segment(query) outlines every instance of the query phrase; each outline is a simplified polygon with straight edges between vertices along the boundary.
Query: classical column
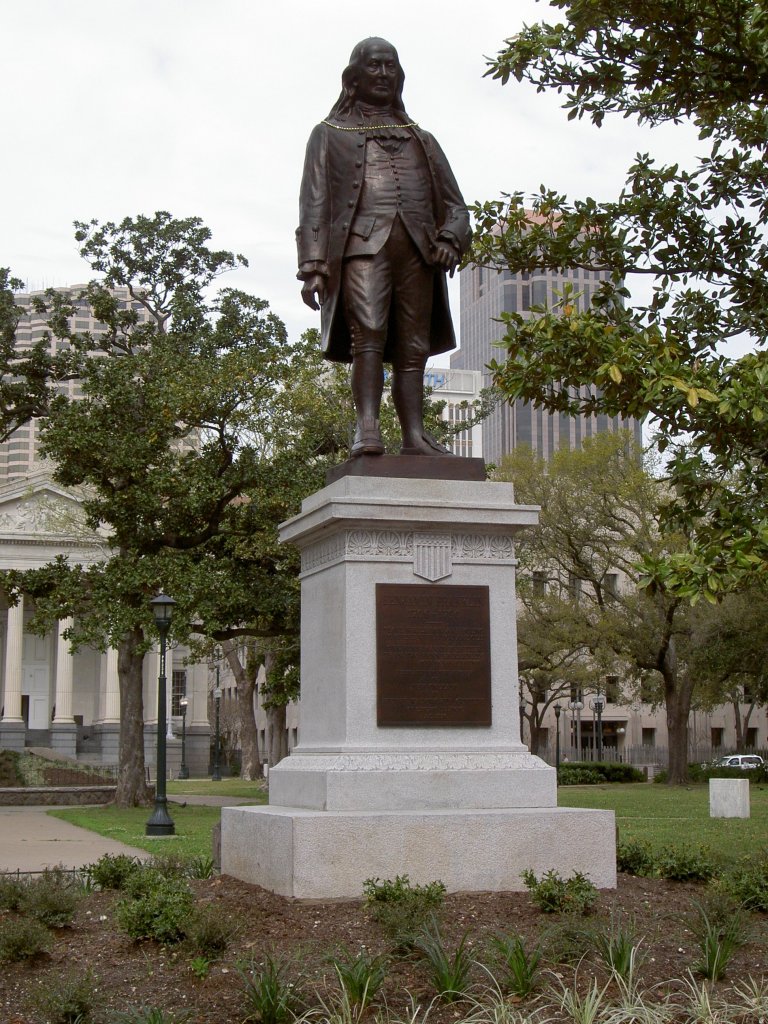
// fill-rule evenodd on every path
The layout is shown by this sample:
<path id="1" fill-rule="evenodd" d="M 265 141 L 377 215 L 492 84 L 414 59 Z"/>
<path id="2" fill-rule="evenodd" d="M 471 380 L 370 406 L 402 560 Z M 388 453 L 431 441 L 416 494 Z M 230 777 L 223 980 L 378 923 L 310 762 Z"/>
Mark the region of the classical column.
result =
<path id="1" fill-rule="evenodd" d="M 103 689 L 104 700 L 103 705 L 103 722 L 108 723 L 120 722 L 120 695 L 118 665 L 118 652 L 115 648 L 109 647 L 106 653 L 106 668 Z"/>
<path id="2" fill-rule="evenodd" d="M 74 658 L 69 640 L 64 637 L 65 630 L 72 628 L 73 619 L 69 617 L 59 620 L 56 661 L 55 692 L 55 723 L 62 723 L 73 724 L 73 670 Z"/>
<path id="3" fill-rule="evenodd" d="M 23 639 L 23 596 L 20 596 L 17 605 L 8 608 L 5 666 L 4 709 L 3 722 L 19 723 L 23 721 L 21 711 Z"/>

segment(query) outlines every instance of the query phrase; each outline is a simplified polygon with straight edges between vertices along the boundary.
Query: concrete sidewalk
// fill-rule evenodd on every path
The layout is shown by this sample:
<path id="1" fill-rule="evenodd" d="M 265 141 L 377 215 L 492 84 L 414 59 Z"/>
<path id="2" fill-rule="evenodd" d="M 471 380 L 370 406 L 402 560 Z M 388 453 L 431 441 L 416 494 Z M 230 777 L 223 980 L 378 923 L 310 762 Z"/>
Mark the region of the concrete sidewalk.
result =
<path id="1" fill-rule="evenodd" d="M 97 860 L 105 854 L 125 854 L 146 859 L 151 855 L 147 852 L 104 837 L 47 814 L 48 808 L 40 806 L 0 807 L 0 871 L 12 871 L 33 872 L 60 865 L 66 868 L 81 868 Z"/>
<path id="2" fill-rule="evenodd" d="M 59 865 L 72 869 L 81 868 L 96 861 L 105 854 L 124 854 L 145 860 L 151 856 L 147 851 L 132 847 L 69 823 L 45 813 L 52 808 L 43 806 L 0 807 L 0 871 L 36 872 Z M 210 796 L 176 795 L 169 798 L 169 809 L 173 815 L 173 804 L 224 806 L 253 802 L 245 798 Z M 158 840 L 158 852 L 163 852 L 162 840 Z"/>

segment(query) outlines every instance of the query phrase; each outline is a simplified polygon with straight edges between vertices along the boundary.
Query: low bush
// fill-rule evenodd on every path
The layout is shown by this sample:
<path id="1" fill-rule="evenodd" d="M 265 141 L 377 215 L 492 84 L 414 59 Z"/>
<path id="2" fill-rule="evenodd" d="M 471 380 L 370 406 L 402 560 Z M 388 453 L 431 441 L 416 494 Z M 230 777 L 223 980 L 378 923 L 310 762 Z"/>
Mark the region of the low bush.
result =
<path id="1" fill-rule="evenodd" d="M 608 762 L 571 762 L 560 765 L 558 772 L 558 784 L 563 785 L 593 784 L 604 783 L 633 783 L 645 781 L 645 776 L 643 772 L 629 764 Z"/>
<path id="2" fill-rule="evenodd" d="M 566 765 L 559 768 L 557 776 L 558 785 L 562 786 L 577 785 L 590 785 L 602 783 L 606 781 L 604 777 L 593 767 L 574 765 Z"/>
<path id="3" fill-rule="evenodd" d="M 598 898 L 598 891 L 592 882 L 581 872 L 577 872 L 568 879 L 564 879 L 554 870 L 547 871 L 539 881 L 531 870 L 525 870 L 521 876 L 536 905 L 545 913 L 559 913 L 586 914 L 590 912 Z"/>
<path id="4" fill-rule="evenodd" d="M 24 781 L 19 771 L 19 753 L 8 750 L 0 750 L 0 787 L 7 788 L 14 788 L 24 786 Z"/>
<path id="5" fill-rule="evenodd" d="M 0 921 L 0 962 L 15 962 L 32 959 L 48 951 L 51 943 L 51 935 L 47 928 L 40 922 L 30 918 L 10 918 Z"/>
<path id="6" fill-rule="evenodd" d="M 87 866 L 86 870 L 88 875 L 99 888 L 105 890 L 123 890 L 131 876 L 141 869 L 141 863 L 137 858 L 122 854 L 113 855 L 105 854 L 96 862 Z"/>
<path id="7" fill-rule="evenodd" d="M 717 867 L 706 848 L 693 849 L 685 846 L 679 847 L 664 847 L 656 856 L 654 860 L 655 873 L 660 877 L 676 881 L 708 881 L 716 875 Z"/>
<path id="8" fill-rule="evenodd" d="M 359 1012 L 365 1010 L 378 993 L 386 978 L 387 958 L 382 956 L 372 956 L 364 950 L 354 956 L 346 949 L 342 948 L 331 960 L 340 985 L 348 1000 L 350 1006 Z"/>
<path id="9" fill-rule="evenodd" d="M 438 925 L 433 920 L 430 926 L 424 929 L 415 941 L 415 947 L 422 952 L 428 964 L 431 980 L 438 997 L 445 1002 L 454 1002 L 464 996 L 469 988 L 471 967 L 473 962 L 468 945 L 468 932 L 464 933 L 458 945 L 452 954 L 447 950 Z"/>
<path id="10" fill-rule="evenodd" d="M 650 844 L 641 840 L 632 839 L 625 842 L 619 842 L 617 846 L 617 869 L 621 872 L 640 877 L 647 877 L 654 874 L 655 864 L 653 853 Z"/>
<path id="11" fill-rule="evenodd" d="M 435 881 L 422 885 L 412 885 L 406 874 L 393 880 L 367 879 L 363 886 L 366 907 L 393 943 L 396 949 L 408 949 L 413 947 L 416 937 L 442 907 L 446 890 L 443 882 Z"/>
<path id="12" fill-rule="evenodd" d="M 768 852 L 763 852 L 758 858 L 750 860 L 729 869 L 714 884 L 715 891 L 720 891 L 746 909 L 752 911 L 768 913 Z"/>
<path id="13" fill-rule="evenodd" d="M 518 998 L 525 998 L 535 991 L 542 952 L 540 945 L 528 950 L 519 935 L 498 935 L 491 940 L 492 955 L 497 967 L 497 979 L 502 990 Z"/>
<path id="14" fill-rule="evenodd" d="M 155 869 L 146 867 L 128 879 L 124 897 L 117 905 L 116 914 L 119 926 L 134 940 L 153 939 L 166 944 L 177 942 L 184 938 L 190 925 L 193 900 L 191 889 L 184 879 L 164 876 Z"/>
<path id="15" fill-rule="evenodd" d="M 244 996 L 247 1015 L 244 1022 L 259 1022 L 259 1024 L 284 1024 L 294 1021 L 301 1007 L 301 995 L 295 982 L 288 980 L 288 964 L 268 954 L 262 963 L 257 964 L 254 960 L 247 968 L 240 968 L 239 972 L 244 983 Z"/>
<path id="16" fill-rule="evenodd" d="M 764 766 L 757 769 L 744 770 L 739 768 L 707 766 L 703 767 L 700 763 L 690 763 L 688 767 L 688 780 L 693 783 L 707 783 L 711 778 L 747 779 L 751 784 L 768 782 L 768 767 Z M 664 769 L 654 775 L 654 783 L 666 784 L 668 777 L 668 772 Z"/>
<path id="17" fill-rule="evenodd" d="M 79 884 L 76 878 L 61 868 L 53 868 L 45 871 L 37 878 L 24 884 L 19 910 L 50 927 L 58 928 L 70 925 L 81 896 Z"/>
<path id="18" fill-rule="evenodd" d="M 91 1020 L 95 1002 L 95 989 L 94 978 L 89 970 L 84 973 L 74 973 L 58 977 L 55 985 L 46 987 L 35 1001 L 37 1006 L 43 1013 L 46 1024 L 87 1024 Z"/>
<path id="19" fill-rule="evenodd" d="M 186 926 L 186 942 L 195 953 L 210 959 L 222 953 L 237 935 L 238 926 L 222 915 L 218 909 L 210 904 L 202 904 L 195 908 Z"/>
<path id="20" fill-rule="evenodd" d="M 23 900 L 26 884 L 16 875 L 2 873 L 0 876 L 0 910 L 13 911 L 18 911 Z"/>

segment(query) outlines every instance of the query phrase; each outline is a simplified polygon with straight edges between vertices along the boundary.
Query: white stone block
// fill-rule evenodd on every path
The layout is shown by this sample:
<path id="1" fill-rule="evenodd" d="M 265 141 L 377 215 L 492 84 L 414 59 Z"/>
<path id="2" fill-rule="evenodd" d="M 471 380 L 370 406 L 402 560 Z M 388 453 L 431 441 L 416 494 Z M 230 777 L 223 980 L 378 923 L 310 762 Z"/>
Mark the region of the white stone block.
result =
<path id="1" fill-rule="evenodd" d="M 709 781 L 710 818 L 750 818 L 749 779 L 713 779 Z"/>
<path id="2" fill-rule="evenodd" d="M 289 897 L 309 899 L 348 898 L 361 897 L 364 881 L 370 877 L 391 878 L 405 873 L 417 885 L 440 879 L 450 892 L 524 890 L 521 873 L 530 867 L 538 876 L 551 868 L 566 878 L 581 870 L 598 888 L 616 888 L 615 831 L 613 812 L 565 808 L 470 811 L 423 811 L 381 813 L 358 811 L 327 812 L 271 806 L 267 807 L 231 807 L 222 809 L 222 872 Z"/>

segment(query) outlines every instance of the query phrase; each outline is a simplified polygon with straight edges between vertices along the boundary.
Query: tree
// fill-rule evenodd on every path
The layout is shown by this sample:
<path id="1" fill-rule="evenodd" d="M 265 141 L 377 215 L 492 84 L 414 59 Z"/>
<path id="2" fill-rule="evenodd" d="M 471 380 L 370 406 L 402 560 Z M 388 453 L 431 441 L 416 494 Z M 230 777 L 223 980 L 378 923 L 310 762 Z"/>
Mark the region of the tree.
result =
<path id="1" fill-rule="evenodd" d="M 197 615 L 187 596 L 187 579 L 215 558 L 214 543 L 241 515 L 239 499 L 266 469 L 272 418 L 282 414 L 294 358 L 282 325 L 261 300 L 228 288 L 209 301 L 204 292 L 218 274 L 235 265 L 237 257 L 208 249 L 209 232 L 196 217 L 181 221 L 160 213 L 115 224 L 77 226 L 82 253 L 104 279 L 89 286 L 86 296 L 106 331 L 98 338 L 71 332 L 67 318 L 59 316 L 54 292 L 51 326 L 76 356 L 83 398 L 55 397 L 41 430 L 43 453 L 55 461 L 55 478 L 64 485 L 85 487 L 84 513 L 91 529 L 107 525 L 109 558 L 93 566 L 71 565 L 63 558 L 39 571 L 6 574 L 10 593 L 26 590 L 36 598 L 38 629 L 48 628 L 55 617 L 76 614 L 72 642 L 118 647 L 121 706 L 119 803 L 130 804 L 146 801 L 143 765 L 142 661 L 155 635 L 147 600 L 160 588 L 176 596 L 178 605 L 172 636 L 184 642 Z M 123 284 L 149 315 L 143 323 L 134 309 L 122 309 L 108 288 Z M 265 448 L 241 439 L 244 426 L 253 431 Z"/>
<path id="2" fill-rule="evenodd" d="M 56 385 L 73 377 L 72 354 L 69 350 L 50 354 L 50 336 L 39 338 L 20 348 L 17 343 L 17 329 L 25 310 L 15 302 L 14 293 L 23 287 L 23 283 L 10 275 L 10 269 L 0 267 L 0 443 L 6 441 L 14 431 L 34 417 L 44 415 L 52 398 L 56 393 Z"/>
<path id="3" fill-rule="evenodd" d="M 507 358 L 495 365 L 496 383 L 509 398 L 524 398 L 550 410 L 654 418 L 659 450 L 667 449 L 670 486 L 662 522 L 665 528 L 688 533 L 690 543 L 661 557 L 644 555 L 645 584 L 688 597 L 716 600 L 723 590 L 754 584 L 768 575 L 768 248 L 764 227 L 768 214 L 763 159 L 768 125 L 768 11 L 754 0 L 600 0 L 554 0 L 565 15 L 564 23 L 532 25 L 510 40 L 490 64 L 489 74 L 505 83 L 513 78 L 562 95 L 569 119 L 588 116 L 597 127 L 612 113 L 650 124 L 689 121 L 697 128 L 703 151 L 692 167 L 659 164 L 648 154 L 637 155 L 618 200 L 569 199 L 543 186 L 532 203 L 535 217 L 527 215 L 520 192 L 475 207 L 479 228 L 471 260 L 486 266 L 516 271 L 580 266 L 610 273 L 586 312 L 578 312 L 568 287 L 554 309 L 537 309 L 529 320 L 517 314 L 503 315 Z M 633 279 L 651 283 L 653 296 L 645 304 L 627 305 Z M 722 344 L 734 339 L 753 344 L 754 350 L 737 359 L 726 354 Z"/>
<path id="4" fill-rule="evenodd" d="M 588 439 L 581 450 L 560 449 L 547 463 L 529 449 L 519 449 L 505 458 L 498 476 L 515 482 L 516 501 L 542 506 L 538 527 L 525 533 L 519 545 L 524 611 L 520 624 L 521 665 L 534 666 L 527 671 L 549 673 L 563 692 L 564 682 L 584 685 L 601 682 L 607 674 L 620 674 L 632 685 L 648 674 L 660 680 L 669 734 L 669 782 L 682 783 L 687 778 L 688 724 L 696 677 L 689 671 L 688 653 L 696 634 L 698 612 L 680 595 L 664 590 L 640 590 L 637 563 L 646 557 L 660 558 L 674 552 L 684 539 L 660 531 L 659 512 L 665 489 L 643 465 L 641 452 L 633 448 L 629 434 L 605 434 Z"/>
<path id="5" fill-rule="evenodd" d="M 698 677 L 698 704 L 708 709 L 726 704 L 732 707 L 738 753 L 746 751 L 749 723 L 757 707 L 768 705 L 768 635 L 765 630 L 768 619 L 768 597 L 763 589 L 753 589 L 726 596 L 714 614 L 704 624 L 695 647 L 690 653 L 691 670 Z"/>

